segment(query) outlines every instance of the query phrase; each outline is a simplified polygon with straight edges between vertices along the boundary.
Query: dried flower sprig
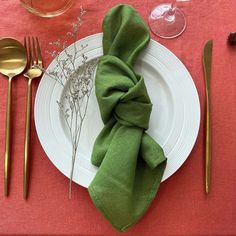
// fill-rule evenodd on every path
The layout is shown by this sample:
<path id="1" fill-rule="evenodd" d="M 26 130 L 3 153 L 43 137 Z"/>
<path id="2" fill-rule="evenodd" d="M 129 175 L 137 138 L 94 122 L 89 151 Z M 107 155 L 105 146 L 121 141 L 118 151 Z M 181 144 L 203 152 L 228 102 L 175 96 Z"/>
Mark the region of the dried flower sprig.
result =
<path id="1" fill-rule="evenodd" d="M 75 162 L 82 128 L 83 122 L 87 112 L 88 104 L 91 93 L 93 86 L 93 74 L 98 60 L 94 59 L 96 60 L 84 61 L 82 65 L 78 67 L 78 69 L 74 71 L 73 69 L 68 71 L 68 78 L 59 76 L 60 77 L 56 77 L 57 81 L 64 87 L 65 91 L 64 95 L 62 96 L 61 101 L 57 101 L 58 106 L 62 113 L 64 117 L 65 122 L 69 131 L 69 134 L 72 145 L 72 159 L 70 177 L 69 193 L 69 197 L 71 197 L 71 186 L 73 177 L 74 169 Z M 67 71 L 67 69 L 64 70 Z"/>
<path id="2" fill-rule="evenodd" d="M 50 71 L 44 71 L 48 76 L 58 82 L 64 88 L 64 94 L 61 99 L 61 101 L 56 101 L 61 112 L 62 112 L 69 134 L 70 139 L 72 146 L 72 152 L 71 167 L 69 187 L 69 198 L 71 198 L 72 188 L 72 182 L 76 157 L 82 129 L 83 122 L 87 112 L 88 104 L 93 86 L 93 75 L 98 59 L 89 60 L 84 52 L 88 45 L 82 45 L 78 46 L 76 43 L 78 35 L 79 29 L 83 23 L 83 18 L 85 11 L 81 6 L 80 10 L 80 14 L 77 18 L 76 22 L 72 24 L 72 31 L 67 32 L 66 36 L 72 37 L 74 42 L 70 48 L 73 50 L 68 50 L 67 46 L 68 42 L 67 40 L 62 41 L 59 39 L 49 44 L 55 49 L 51 51 L 47 51 L 56 62 L 56 66 Z M 80 66 L 78 66 L 78 62 L 80 62 Z"/>

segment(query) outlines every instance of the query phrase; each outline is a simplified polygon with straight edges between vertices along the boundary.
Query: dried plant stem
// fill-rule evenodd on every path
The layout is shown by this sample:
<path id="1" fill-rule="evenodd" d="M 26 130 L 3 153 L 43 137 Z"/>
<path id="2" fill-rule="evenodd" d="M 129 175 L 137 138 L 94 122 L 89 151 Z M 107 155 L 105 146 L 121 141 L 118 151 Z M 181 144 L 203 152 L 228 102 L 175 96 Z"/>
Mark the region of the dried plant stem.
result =
<path id="1" fill-rule="evenodd" d="M 69 199 L 72 195 L 72 183 L 79 143 L 81 135 L 83 123 L 87 112 L 89 100 L 93 86 L 93 80 L 92 76 L 96 66 L 98 59 L 94 59 L 90 61 L 86 60 L 88 59 L 84 52 L 88 45 L 82 45 L 78 46 L 76 42 L 79 28 L 83 22 L 82 17 L 85 12 L 81 6 L 80 16 L 77 18 L 77 22 L 72 24 L 73 31 L 67 33 L 67 35 L 73 37 L 74 42 L 68 50 L 67 45 L 67 41 L 63 42 L 63 43 L 59 40 L 51 43 L 57 50 L 48 53 L 56 60 L 56 65 L 52 71 L 46 71 L 42 69 L 49 77 L 53 79 L 61 85 L 63 89 L 63 95 L 60 101 L 56 101 L 64 118 L 66 126 L 68 130 L 69 138 L 71 142 L 71 165 L 69 187 Z M 82 58 L 82 62 L 78 67 L 78 63 Z M 62 51 L 60 54 L 58 49 Z"/>

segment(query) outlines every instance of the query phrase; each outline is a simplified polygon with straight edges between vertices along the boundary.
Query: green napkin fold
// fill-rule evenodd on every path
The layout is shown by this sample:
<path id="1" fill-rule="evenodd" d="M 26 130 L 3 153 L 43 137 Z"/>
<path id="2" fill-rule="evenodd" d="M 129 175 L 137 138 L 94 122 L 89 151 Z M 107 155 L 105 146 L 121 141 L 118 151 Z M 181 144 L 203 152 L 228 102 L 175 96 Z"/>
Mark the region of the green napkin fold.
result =
<path id="1" fill-rule="evenodd" d="M 124 231 L 138 221 L 147 210 L 156 194 L 162 178 L 166 165 L 166 158 L 161 147 L 145 132 L 148 127 L 152 105 L 146 89 L 143 77 L 134 72 L 133 67 L 139 54 L 147 45 L 150 39 L 149 31 L 143 20 L 133 8 L 127 5 L 118 5 L 110 10 L 103 20 L 103 45 L 104 55 L 100 58 L 97 69 L 95 82 L 96 94 L 104 127 L 95 142 L 92 155 L 92 163 L 100 168 L 88 189 L 90 195 L 94 203 L 112 225 L 120 231 Z"/>

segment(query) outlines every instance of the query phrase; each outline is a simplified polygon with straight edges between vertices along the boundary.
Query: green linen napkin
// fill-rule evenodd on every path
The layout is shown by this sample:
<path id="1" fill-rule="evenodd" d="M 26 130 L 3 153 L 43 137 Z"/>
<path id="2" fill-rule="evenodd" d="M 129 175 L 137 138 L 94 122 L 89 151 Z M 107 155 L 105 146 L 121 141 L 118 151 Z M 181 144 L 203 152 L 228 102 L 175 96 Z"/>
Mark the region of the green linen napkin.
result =
<path id="1" fill-rule="evenodd" d="M 118 5 L 110 10 L 103 20 L 103 47 L 104 55 L 100 59 L 98 65 L 95 82 L 96 94 L 104 127 L 95 142 L 92 155 L 92 163 L 100 168 L 88 189 L 90 195 L 94 203 L 112 225 L 120 231 L 124 231 L 138 221 L 146 211 L 155 196 L 161 181 L 166 165 L 166 158 L 161 147 L 145 132 L 148 126 L 152 105 L 145 86 L 144 78 L 133 71 L 133 67 L 139 54 L 147 45 L 150 39 L 149 31 L 143 20 L 133 8 L 127 5 Z"/>

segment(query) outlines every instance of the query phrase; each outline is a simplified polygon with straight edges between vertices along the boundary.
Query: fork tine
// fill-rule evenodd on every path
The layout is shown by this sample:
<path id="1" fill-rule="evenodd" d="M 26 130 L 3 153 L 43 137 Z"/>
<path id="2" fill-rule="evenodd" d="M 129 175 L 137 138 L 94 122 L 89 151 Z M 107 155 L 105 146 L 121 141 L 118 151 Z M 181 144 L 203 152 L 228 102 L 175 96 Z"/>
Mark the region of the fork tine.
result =
<path id="1" fill-rule="evenodd" d="M 29 60 L 28 64 L 29 62 L 29 67 L 33 65 L 32 57 L 32 53 L 31 50 L 32 52 L 31 47 L 31 41 L 29 36 L 28 39 L 28 50 L 29 54 L 28 52 Z"/>
<path id="2" fill-rule="evenodd" d="M 27 63 L 26 67 L 28 67 L 29 63 L 28 60 L 29 60 L 28 56 L 28 52 L 27 45 L 26 38 L 24 35 L 24 46 L 26 51 L 27 59 Z"/>
<path id="3" fill-rule="evenodd" d="M 41 51 L 38 39 L 38 37 L 36 37 L 37 48 L 38 60 L 38 64 L 41 68 L 43 66 L 42 59 Z"/>
<path id="4" fill-rule="evenodd" d="M 27 52 L 27 46 L 26 41 L 26 37 L 24 37 L 24 46 L 26 50 L 26 54 Z"/>
<path id="5" fill-rule="evenodd" d="M 36 65 L 37 63 L 37 57 L 36 53 L 35 42 L 34 37 L 32 37 L 32 41 L 33 51 L 33 64 Z"/>

